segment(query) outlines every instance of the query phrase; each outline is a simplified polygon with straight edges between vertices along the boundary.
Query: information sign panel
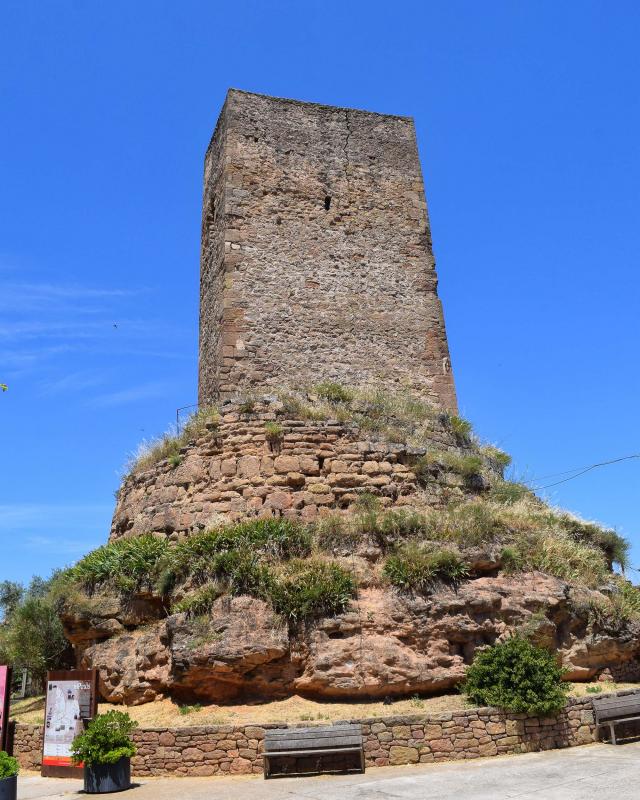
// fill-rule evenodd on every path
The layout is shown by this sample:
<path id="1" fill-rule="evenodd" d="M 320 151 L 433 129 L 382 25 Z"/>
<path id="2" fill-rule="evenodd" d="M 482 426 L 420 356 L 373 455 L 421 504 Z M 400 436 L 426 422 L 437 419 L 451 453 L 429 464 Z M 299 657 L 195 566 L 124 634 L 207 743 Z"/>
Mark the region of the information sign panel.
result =
<path id="1" fill-rule="evenodd" d="M 82 765 L 74 765 L 71 757 L 71 744 L 76 735 L 84 730 L 85 722 L 95 716 L 97 708 L 97 672 L 94 670 L 50 671 L 47 676 L 42 764 L 41 775 L 57 777 L 78 776 L 82 773 Z"/>

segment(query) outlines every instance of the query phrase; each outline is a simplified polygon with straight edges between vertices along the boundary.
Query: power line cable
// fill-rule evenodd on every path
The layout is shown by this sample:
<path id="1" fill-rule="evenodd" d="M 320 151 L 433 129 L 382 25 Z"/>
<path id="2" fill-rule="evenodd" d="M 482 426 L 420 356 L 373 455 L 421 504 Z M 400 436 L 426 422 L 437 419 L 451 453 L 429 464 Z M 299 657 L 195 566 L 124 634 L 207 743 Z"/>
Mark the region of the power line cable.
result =
<path id="1" fill-rule="evenodd" d="M 617 458 L 602 462 L 600 462 L 581 468 L 575 468 L 578 470 L 569 470 L 565 472 L 554 474 L 558 476 L 576 472 L 576 474 L 571 474 L 570 477 L 542 486 L 531 487 L 533 491 L 537 491 L 553 487 L 565 483 L 583 475 L 597 468 L 628 460 L 640 458 L 640 453 Z M 552 475 L 548 475 L 537 479 L 541 481 L 545 477 L 555 477 Z"/>

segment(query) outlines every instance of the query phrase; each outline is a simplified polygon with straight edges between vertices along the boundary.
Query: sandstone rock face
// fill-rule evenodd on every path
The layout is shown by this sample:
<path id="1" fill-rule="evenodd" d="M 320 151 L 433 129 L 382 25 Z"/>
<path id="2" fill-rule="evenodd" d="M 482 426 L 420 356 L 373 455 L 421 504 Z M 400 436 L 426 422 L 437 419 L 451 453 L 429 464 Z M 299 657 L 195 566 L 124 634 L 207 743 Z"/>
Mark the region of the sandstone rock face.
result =
<path id="1" fill-rule="evenodd" d="M 491 643 L 524 626 L 534 639 L 555 646 L 572 679 L 589 679 L 603 669 L 634 663 L 640 649 L 637 630 L 618 637 L 588 630 L 585 604 L 600 595 L 589 590 L 573 590 L 564 582 L 539 572 L 517 576 L 481 577 L 463 584 L 458 590 L 444 589 L 424 598 L 372 586 L 363 590 L 344 614 L 289 630 L 262 601 L 246 597 L 218 598 L 208 618 L 191 620 L 181 613 L 136 630 L 122 632 L 113 625 L 114 635 L 105 639 L 104 619 L 95 630 L 97 642 L 83 650 L 82 666 L 99 668 L 101 694 L 111 702 L 143 703 L 165 695 L 191 700 L 230 702 L 245 698 L 279 698 L 295 693 L 319 699 L 377 698 L 447 690 L 460 683 L 477 647 Z M 86 643 L 91 631 L 85 628 L 81 640 Z M 111 620 L 122 627 L 122 618 Z"/>
<path id="2" fill-rule="evenodd" d="M 212 526 L 221 521 L 260 516 L 283 516 L 310 521 L 338 510 L 347 510 L 364 491 L 378 496 L 384 505 L 430 505 L 436 507 L 452 499 L 482 492 L 487 486 L 480 477 L 474 486 L 450 469 L 434 467 L 432 478 L 424 490 L 418 486 L 412 465 L 428 449 L 367 439 L 357 428 L 332 420 L 311 422 L 287 417 L 280 402 L 271 395 L 261 399 L 250 414 L 242 412 L 242 404 L 227 402 L 221 405 L 222 422 L 217 429 L 208 431 L 182 449 L 178 466 L 164 460 L 143 471 L 135 471 L 125 479 L 119 492 L 110 535 L 111 539 L 151 532 L 160 533 L 173 538 Z M 463 454 L 469 450 L 460 444 L 443 419 L 434 414 L 429 435 L 429 449 Z M 282 439 L 274 444 L 266 440 L 265 423 L 277 419 L 282 429 Z M 485 468 L 490 475 L 493 467 L 488 462 Z"/>

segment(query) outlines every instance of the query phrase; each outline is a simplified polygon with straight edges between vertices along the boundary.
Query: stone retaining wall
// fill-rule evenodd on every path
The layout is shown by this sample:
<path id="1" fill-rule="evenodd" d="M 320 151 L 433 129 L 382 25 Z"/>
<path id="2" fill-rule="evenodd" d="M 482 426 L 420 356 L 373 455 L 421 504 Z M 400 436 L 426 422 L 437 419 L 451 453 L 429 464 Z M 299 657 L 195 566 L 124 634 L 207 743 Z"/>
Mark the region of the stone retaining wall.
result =
<path id="1" fill-rule="evenodd" d="M 379 497 L 383 505 L 441 506 L 453 498 L 480 492 L 489 485 L 479 474 L 472 482 L 442 464 L 435 464 L 425 488 L 420 488 L 411 467 L 427 449 L 367 439 L 366 434 L 351 425 L 334 420 L 316 421 L 294 419 L 274 396 L 267 396 L 250 404 L 251 412 L 244 411 L 246 404 L 227 402 L 220 406 L 221 422 L 181 449 L 179 463 L 165 459 L 143 470 L 136 470 L 126 477 L 119 491 L 109 539 L 152 532 L 175 538 L 227 521 L 250 517 L 286 516 L 311 521 L 320 516 L 348 509 L 364 491 Z M 430 451 L 472 452 L 465 446 L 461 447 L 445 418 L 434 413 L 429 432 Z M 276 421 L 283 431 L 277 441 L 269 442 L 264 423 Z M 497 477 L 499 470 L 487 460 L 482 471 Z"/>
<path id="2" fill-rule="evenodd" d="M 554 717 L 542 718 L 519 714 L 507 714 L 491 707 L 448 713 L 349 720 L 362 723 L 365 742 L 365 754 L 367 767 L 435 762 L 576 746 L 596 741 L 591 698 L 572 698 L 562 712 Z M 240 726 L 227 725 L 185 728 L 139 729 L 134 733 L 139 752 L 132 762 L 133 772 L 139 776 L 176 774 L 200 776 L 262 773 L 262 743 L 265 729 L 288 727 L 277 724 Z M 36 769 L 40 765 L 41 742 L 41 726 L 17 724 L 14 733 L 14 752 L 23 768 Z M 619 696 L 632 693 L 628 690 L 617 692 Z M 293 727 L 308 726 L 301 723 Z"/>

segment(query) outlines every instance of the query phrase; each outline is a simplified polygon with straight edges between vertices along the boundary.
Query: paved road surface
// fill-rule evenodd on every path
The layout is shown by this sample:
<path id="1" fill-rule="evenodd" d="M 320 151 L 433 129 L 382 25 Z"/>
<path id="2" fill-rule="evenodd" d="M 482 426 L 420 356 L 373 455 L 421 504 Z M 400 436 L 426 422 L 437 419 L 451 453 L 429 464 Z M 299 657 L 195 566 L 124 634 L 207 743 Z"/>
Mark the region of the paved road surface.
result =
<path id="1" fill-rule="evenodd" d="M 364 775 L 334 776 L 264 780 L 260 777 L 208 778 L 172 778 L 140 779 L 138 786 L 122 797 L 132 800 L 509 800 L 635 800 L 640 797 L 640 742 L 615 746 L 602 744 L 523 755 L 407 767 L 372 768 Z M 82 782 L 62 779 L 46 779 L 33 775 L 24 775 L 19 780 L 18 800 L 80 800 L 88 796 L 78 793 Z"/>

